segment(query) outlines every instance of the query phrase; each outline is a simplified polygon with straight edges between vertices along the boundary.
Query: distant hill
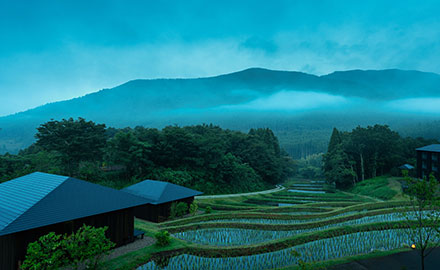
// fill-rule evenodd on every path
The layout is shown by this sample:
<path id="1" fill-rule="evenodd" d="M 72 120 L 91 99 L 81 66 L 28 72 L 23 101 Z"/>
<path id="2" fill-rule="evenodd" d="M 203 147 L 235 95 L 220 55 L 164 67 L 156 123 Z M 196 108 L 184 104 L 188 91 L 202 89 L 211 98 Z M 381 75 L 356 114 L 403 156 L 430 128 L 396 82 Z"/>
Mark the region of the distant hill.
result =
<path id="1" fill-rule="evenodd" d="M 15 152 L 32 143 L 36 127 L 47 120 L 74 117 L 81 117 L 111 126 L 120 127 L 141 125 L 155 127 L 177 124 L 182 125 L 204 123 L 214 123 L 226 128 L 246 130 L 252 127 L 269 127 L 273 129 L 291 154 L 302 156 L 312 152 L 322 151 L 329 134 L 329 129 L 333 125 L 343 126 L 342 129 L 375 122 L 387 123 L 401 118 L 400 116 L 381 109 L 354 105 L 348 108 L 338 104 L 330 106 L 324 105 L 311 106 L 309 100 L 304 108 L 302 98 L 321 100 L 329 99 L 342 100 L 347 104 L 351 104 L 353 100 L 362 100 L 362 102 L 386 102 L 398 99 L 429 97 L 440 97 L 440 75 L 416 71 L 390 70 L 365 71 L 359 70 L 341 71 L 322 76 L 317 76 L 299 72 L 269 70 L 258 68 L 252 68 L 243 71 L 207 78 L 181 79 L 134 80 L 110 89 L 106 89 L 74 99 L 48 104 L 23 112 L 0 118 L 0 152 Z M 284 104 L 292 101 L 293 107 L 288 110 L 264 109 L 264 105 L 281 99 Z M 310 151 L 300 151 L 288 148 L 298 142 L 303 146 L 307 144 Z M 416 122 L 426 119 L 424 115 L 410 117 Z M 314 141 L 317 133 L 321 139 Z M 295 106 L 301 107 L 301 110 L 295 110 Z M 349 117 L 346 110 L 350 110 Z"/>

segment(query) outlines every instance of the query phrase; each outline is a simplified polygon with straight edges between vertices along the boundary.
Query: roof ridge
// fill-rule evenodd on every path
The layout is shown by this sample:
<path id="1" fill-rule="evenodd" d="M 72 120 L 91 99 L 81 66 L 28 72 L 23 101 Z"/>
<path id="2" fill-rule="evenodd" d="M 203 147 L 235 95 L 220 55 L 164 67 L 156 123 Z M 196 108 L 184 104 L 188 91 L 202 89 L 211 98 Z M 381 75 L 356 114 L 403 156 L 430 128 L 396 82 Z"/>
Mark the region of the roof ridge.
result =
<path id="1" fill-rule="evenodd" d="M 2 235 L 2 231 L 6 230 L 23 215 L 38 204 L 40 202 L 50 194 L 52 193 L 58 188 L 65 183 L 70 177 L 52 174 L 44 173 L 39 171 L 29 174 L 10 180 L 11 181 L 12 181 L 31 175 L 37 175 L 41 174 L 60 177 L 65 177 L 65 179 L 54 187 L 51 191 L 48 192 L 29 207 L 22 212 L 15 216 L 7 225 L 0 229 L 0 236 Z"/>

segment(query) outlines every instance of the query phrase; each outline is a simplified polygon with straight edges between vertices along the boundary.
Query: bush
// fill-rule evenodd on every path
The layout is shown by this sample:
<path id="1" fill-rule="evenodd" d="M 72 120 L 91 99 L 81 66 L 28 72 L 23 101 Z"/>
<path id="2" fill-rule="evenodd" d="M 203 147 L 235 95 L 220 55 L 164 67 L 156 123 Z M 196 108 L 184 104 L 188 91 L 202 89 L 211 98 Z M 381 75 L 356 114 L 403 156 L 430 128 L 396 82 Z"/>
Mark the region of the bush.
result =
<path id="1" fill-rule="evenodd" d="M 26 270 L 49 269 L 57 269 L 68 266 L 76 266 L 76 268 L 83 265 L 88 269 L 96 269 L 100 260 L 115 244 L 105 237 L 105 232 L 108 227 L 100 228 L 96 228 L 84 225 L 76 232 L 69 236 L 65 236 L 57 235 L 53 232 L 41 237 L 35 242 L 29 244 L 25 261 L 23 262 L 22 269 Z"/>
<path id="2" fill-rule="evenodd" d="M 193 202 L 190 206 L 189 210 L 190 214 L 194 216 L 194 214 L 195 216 L 198 210 L 198 204 L 195 202 Z"/>
<path id="3" fill-rule="evenodd" d="M 105 236 L 105 232 L 109 227 L 95 228 L 91 226 L 83 225 L 77 232 L 65 238 L 66 248 L 67 252 L 70 256 L 72 263 L 78 266 L 85 263 L 86 268 L 96 269 L 102 256 L 107 255 L 110 249 L 116 245 Z"/>
<path id="4" fill-rule="evenodd" d="M 205 210 L 205 214 L 208 214 L 212 213 L 212 208 L 209 206 L 207 206 Z"/>
<path id="5" fill-rule="evenodd" d="M 170 207 L 170 218 L 173 219 L 177 217 L 177 203 L 173 202 Z"/>
<path id="6" fill-rule="evenodd" d="M 163 231 L 155 234 L 156 241 L 156 245 L 162 247 L 169 245 L 170 241 L 171 241 L 169 232 L 167 231 Z"/>
<path id="7" fill-rule="evenodd" d="M 188 210 L 188 204 L 183 202 L 178 202 L 180 203 L 177 203 L 176 209 L 177 213 L 177 217 L 180 217 L 186 214 L 187 214 Z"/>
<path id="8" fill-rule="evenodd" d="M 22 266 L 22 269 L 27 270 L 27 269 L 31 270 L 46 269 L 50 270 L 55 269 L 68 265 L 69 263 L 67 260 L 66 251 L 65 247 L 64 240 L 61 235 L 57 235 L 53 232 L 48 234 L 41 237 L 36 241 L 29 244 L 27 250 L 27 254 Z"/>

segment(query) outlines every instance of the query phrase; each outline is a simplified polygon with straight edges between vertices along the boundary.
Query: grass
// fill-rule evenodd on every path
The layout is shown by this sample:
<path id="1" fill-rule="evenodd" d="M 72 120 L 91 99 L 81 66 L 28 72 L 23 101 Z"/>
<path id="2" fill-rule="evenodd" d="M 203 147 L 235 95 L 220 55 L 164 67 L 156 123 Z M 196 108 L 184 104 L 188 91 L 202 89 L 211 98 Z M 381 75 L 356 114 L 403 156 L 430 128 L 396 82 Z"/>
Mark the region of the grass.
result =
<path id="1" fill-rule="evenodd" d="M 349 192 L 362 195 L 374 197 L 378 198 L 382 200 L 391 200 L 399 194 L 395 181 L 390 187 L 390 181 L 389 177 L 385 176 L 381 176 L 379 177 L 371 178 L 358 183 L 352 188 L 349 191 Z"/>

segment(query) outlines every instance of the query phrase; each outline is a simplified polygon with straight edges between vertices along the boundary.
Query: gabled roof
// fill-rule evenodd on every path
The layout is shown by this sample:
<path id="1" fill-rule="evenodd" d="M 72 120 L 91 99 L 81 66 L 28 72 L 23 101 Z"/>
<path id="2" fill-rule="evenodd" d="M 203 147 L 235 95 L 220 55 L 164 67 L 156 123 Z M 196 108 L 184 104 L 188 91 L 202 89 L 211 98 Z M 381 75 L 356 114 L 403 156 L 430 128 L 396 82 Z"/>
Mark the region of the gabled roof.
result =
<path id="1" fill-rule="evenodd" d="M 415 149 L 418 151 L 423 151 L 436 152 L 440 152 L 440 144 L 433 144 L 426 146 Z"/>
<path id="2" fill-rule="evenodd" d="M 399 169 L 405 170 L 409 170 L 414 169 L 414 166 L 413 166 L 409 164 L 405 164 L 399 167 Z"/>
<path id="3" fill-rule="evenodd" d="M 141 197 L 148 199 L 150 204 L 160 204 L 168 202 L 186 198 L 196 196 L 203 194 L 204 193 L 181 186 L 166 182 L 151 180 L 145 180 L 141 182 L 128 187 L 121 190 Z"/>
<path id="4" fill-rule="evenodd" d="M 0 236 L 31 229 L 76 219 L 105 213 L 137 206 L 145 204 L 146 200 L 142 198 L 116 190 L 73 178 L 37 172 L 25 176 L 14 179 L 4 183 L 0 184 Z"/>

